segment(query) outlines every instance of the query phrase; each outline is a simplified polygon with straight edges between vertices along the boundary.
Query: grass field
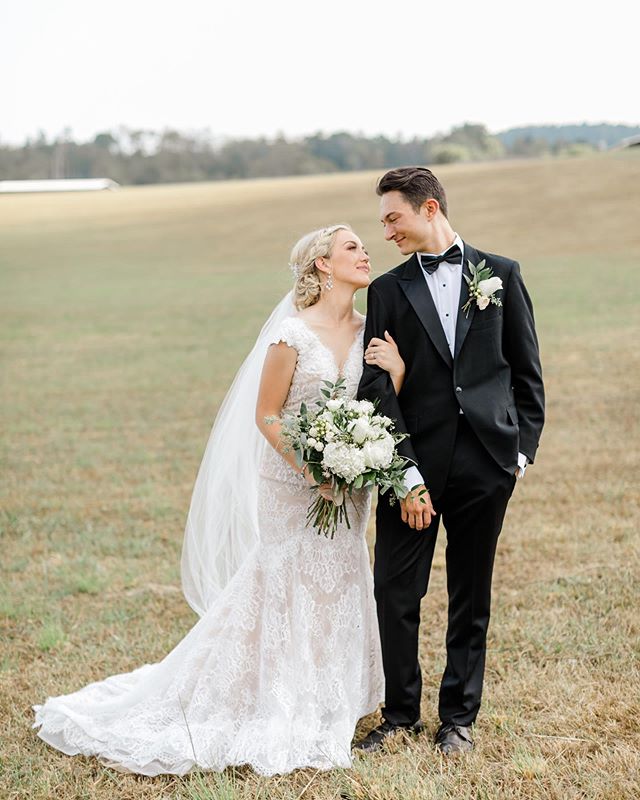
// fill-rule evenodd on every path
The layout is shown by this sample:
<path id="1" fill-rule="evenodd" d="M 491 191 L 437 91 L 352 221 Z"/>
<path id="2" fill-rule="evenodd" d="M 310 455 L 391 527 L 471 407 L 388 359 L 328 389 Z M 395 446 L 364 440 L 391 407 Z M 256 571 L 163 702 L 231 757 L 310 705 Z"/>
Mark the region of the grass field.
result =
<path id="1" fill-rule="evenodd" d="M 376 273 L 399 261 L 395 248 L 382 240 L 372 173 L 218 184 L 133 188 L 97 195 L 0 196 L 1 508 L 0 798 L 128 798 L 226 798 L 405 800 L 635 798 L 640 794 L 640 685 L 638 428 L 639 360 L 640 156 L 630 153 L 571 160 L 516 162 L 441 167 L 437 172 L 448 189 L 452 222 L 461 235 L 479 247 L 518 258 L 534 301 L 548 397 L 548 419 L 536 463 L 515 490 L 498 550 L 484 703 L 476 732 L 478 749 L 467 759 L 450 763 L 435 755 L 428 736 L 392 746 L 387 754 L 358 760 L 352 770 L 318 774 L 313 769 L 268 781 L 245 771 L 151 779 L 118 774 L 87 758 L 68 758 L 45 746 L 31 729 L 31 703 L 162 657 L 195 622 L 179 588 L 179 554 L 191 489 L 216 408 L 262 320 L 289 285 L 288 250 L 301 232 L 336 221 L 350 221 L 369 248 Z M 443 665 L 446 598 L 441 534 L 429 595 L 424 602 L 421 648 L 424 677 L 423 716 L 432 734 L 436 726 L 437 689 Z"/>

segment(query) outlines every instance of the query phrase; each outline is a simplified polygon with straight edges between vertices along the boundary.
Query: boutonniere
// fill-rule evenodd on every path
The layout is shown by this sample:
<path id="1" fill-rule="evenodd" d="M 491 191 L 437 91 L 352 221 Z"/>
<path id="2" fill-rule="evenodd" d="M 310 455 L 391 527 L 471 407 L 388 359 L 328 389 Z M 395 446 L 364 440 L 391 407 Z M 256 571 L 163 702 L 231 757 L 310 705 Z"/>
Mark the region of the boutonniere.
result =
<path id="1" fill-rule="evenodd" d="M 498 306 L 502 306 L 502 302 L 499 298 L 495 296 L 495 293 L 503 288 L 503 286 L 501 278 L 492 276 L 492 269 L 486 266 L 484 258 L 477 266 L 468 261 L 469 269 L 471 273 L 471 277 L 463 275 L 469 287 L 469 300 L 461 307 L 467 318 L 472 304 L 475 301 L 479 310 L 485 310 L 491 304 Z"/>

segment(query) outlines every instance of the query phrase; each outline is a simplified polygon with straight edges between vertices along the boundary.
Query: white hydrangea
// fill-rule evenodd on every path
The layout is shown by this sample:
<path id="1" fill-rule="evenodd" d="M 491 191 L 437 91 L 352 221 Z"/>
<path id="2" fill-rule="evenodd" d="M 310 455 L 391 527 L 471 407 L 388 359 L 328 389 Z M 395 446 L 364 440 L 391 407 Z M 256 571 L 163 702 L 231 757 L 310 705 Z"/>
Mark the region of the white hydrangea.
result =
<path id="1" fill-rule="evenodd" d="M 373 403 L 367 400 L 348 400 L 344 407 L 349 411 L 364 415 L 370 415 L 375 411 Z"/>
<path id="2" fill-rule="evenodd" d="M 324 449 L 322 462 L 325 469 L 336 475 L 344 478 L 348 483 L 352 483 L 357 477 L 365 471 L 365 459 L 362 451 L 357 447 L 339 441 L 328 443 Z"/>

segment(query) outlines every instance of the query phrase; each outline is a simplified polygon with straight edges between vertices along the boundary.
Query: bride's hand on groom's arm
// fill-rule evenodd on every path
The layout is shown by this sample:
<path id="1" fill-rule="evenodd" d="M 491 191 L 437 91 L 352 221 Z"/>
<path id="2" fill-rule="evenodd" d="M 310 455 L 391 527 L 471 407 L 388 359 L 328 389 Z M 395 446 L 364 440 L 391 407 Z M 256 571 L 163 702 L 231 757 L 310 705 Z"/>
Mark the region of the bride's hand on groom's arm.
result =
<path id="1" fill-rule="evenodd" d="M 400 502 L 402 521 L 408 524 L 412 529 L 419 530 L 423 530 L 429 527 L 433 518 L 436 514 L 432 504 L 430 496 L 425 486 L 421 485 L 413 488 Z"/>
<path id="2" fill-rule="evenodd" d="M 376 366 L 388 372 L 392 380 L 396 394 L 398 394 L 403 384 L 405 373 L 405 363 L 400 354 L 396 343 L 389 333 L 385 330 L 383 339 L 374 336 L 369 342 L 364 354 L 364 359 L 367 365 Z"/>

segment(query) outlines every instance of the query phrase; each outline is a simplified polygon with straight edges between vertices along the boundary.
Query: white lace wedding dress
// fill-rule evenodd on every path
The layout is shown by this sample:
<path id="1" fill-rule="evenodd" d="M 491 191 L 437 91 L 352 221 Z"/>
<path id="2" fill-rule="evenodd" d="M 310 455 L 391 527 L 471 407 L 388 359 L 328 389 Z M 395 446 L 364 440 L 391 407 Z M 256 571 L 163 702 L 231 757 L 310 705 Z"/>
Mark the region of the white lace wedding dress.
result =
<path id="1" fill-rule="evenodd" d="M 304 526 L 310 495 L 308 484 L 269 446 L 260 469 L 259 507 L 261 540 L 217 600 L 178 645 L 162 661 L 91 684 L 71 694 L 48 699 L 43 705 L 34 706 L 39 737 L 64 753 L 94 755 L 110 766 L 146 775 L 183 774 L 193 769 L 220 770 L 232 765 L 250 764 L 261 775 L 284 773 L 300 767 L 327 768 L 351 765 L 350 746 L 357 719 L 375 710 L 384 697 L 384 683 L 370 567 L 365 535 L 370 506 L 370 491 L 353 493 L 357 511 L 350 510 L 351 530 L 342 525 L 331 540 Z M 318 398 L 321 381 L 344 377 L 348 394 L 354 397 L 361 372 L 363 328 L 357 335 L 340 374 L 333 355 L 300 317 L 285 319 L 273 341 L 285 341 L 298 351 L 298 362 L 284 411 L 298 411 L 301 401 L 312 403 Z"/>

